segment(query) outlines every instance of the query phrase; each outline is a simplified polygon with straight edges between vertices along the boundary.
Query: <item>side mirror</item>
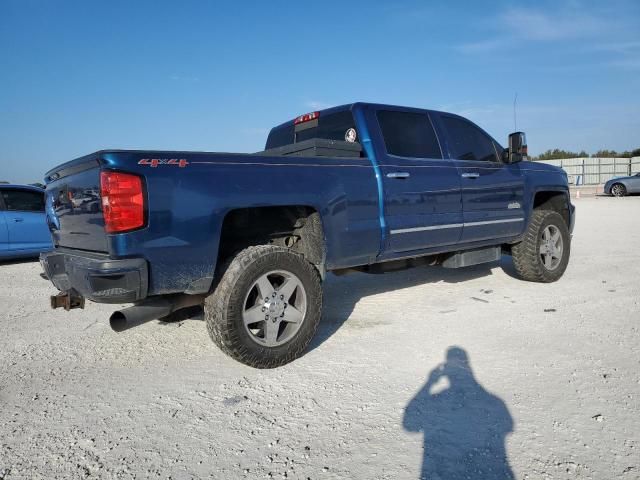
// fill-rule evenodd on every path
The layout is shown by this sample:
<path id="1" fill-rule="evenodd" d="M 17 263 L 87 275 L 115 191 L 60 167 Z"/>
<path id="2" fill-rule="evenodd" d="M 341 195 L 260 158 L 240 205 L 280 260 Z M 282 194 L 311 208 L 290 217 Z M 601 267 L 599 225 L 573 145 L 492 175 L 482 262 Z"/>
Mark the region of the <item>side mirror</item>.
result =
<path id="1" fill-rule="evenodd" d="M 515 163 L 521 161 L 526 158 L 528 153 L 527 146 L 526 136 L 524 132 L 514 132 L 509 135 L 508 162 L 506 163 Z"/>

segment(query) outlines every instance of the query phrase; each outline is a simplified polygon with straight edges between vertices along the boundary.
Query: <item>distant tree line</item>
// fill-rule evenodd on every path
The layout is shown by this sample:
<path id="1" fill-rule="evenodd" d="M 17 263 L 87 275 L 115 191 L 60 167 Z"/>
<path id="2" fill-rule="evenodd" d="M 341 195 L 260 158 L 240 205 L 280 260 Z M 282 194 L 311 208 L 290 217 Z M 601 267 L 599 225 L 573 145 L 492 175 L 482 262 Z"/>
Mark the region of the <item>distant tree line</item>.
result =
<path id="1" fill-rule="evenodd" d="M 558 149 L 548 150 L 534 158 L 534 160 L 551 160 L 555 159 L 578 158 L 586 157 L 599 158 L 627 158 L 640 156 L 640 148 L 637 148 L 631 151 L 618 152 L 614 150 L 600 150 L 590 155 L 590 154 L 583 150 L 579 152 L 574 152 Z"/>

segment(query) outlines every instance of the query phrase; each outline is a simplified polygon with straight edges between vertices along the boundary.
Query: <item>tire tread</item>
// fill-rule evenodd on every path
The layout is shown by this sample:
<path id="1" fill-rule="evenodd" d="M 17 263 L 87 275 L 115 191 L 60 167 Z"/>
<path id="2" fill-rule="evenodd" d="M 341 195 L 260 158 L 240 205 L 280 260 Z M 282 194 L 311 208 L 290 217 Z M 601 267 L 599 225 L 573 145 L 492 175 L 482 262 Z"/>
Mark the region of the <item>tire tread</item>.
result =
<path id="1" fill-rule="evenodd" d="M 531 219 L 522 241 L 512 246 L 511 250 L 514 267 L 519 277 L 527 281 L 546 283 L 554 282 L 561 277 L 566 267 L 566 259 L 564 268 L 560 268 L 557 272 L 550 272 L 543 267 L 539 259 L 538 250 L 538 236 L 541 229 L 546 220 L 553 216 L 557 216 L 559 220 L 558 224 L 566 227 L 562 218 L 558 213 L 552 210 L 545 210 L 542 209 L 533 211 Z M 565 252 L 562 254 L 568 256 L 570 253 L 570 238 L 567 233 L 568 241 L 565 237 Z"/>
<path id="2" fill-rule="evenodd" d="M 213 292 L 205 300 L 205 318 L 208 332 L 212 340 L 223 352 L 242 363 L 257 368 L 274 368 L 290 362 L 302 355 L 316 331 L 318 326 L 322 303 L 322 287 L 319 273 L 313 265 L 304 259 L 302 255 L 280 246 L 268 245 L 259 245 L 246 248 L 230 259 L 220 269 L 221 277 Z M 301 267 L 305 269 L 312 280 L 314 292 L 308 292 L 307 299 L 307 314 L 310 318 L 304 319 L 312 322 L 312 330 L 302 339 L 293 339 L 287 343 L 287 347 L 283 354 L 273 355 L 262 355 L 248 349 L 242 342 L 234 325 L 232 319 L 235 307 L 234 302 L 231 301 L 236 289 L 236 283 L 244 270 L 250 266 L 265 261 L 278 263 L 278 258 L 289 257 L 293 255 L 299 259 Z"/>

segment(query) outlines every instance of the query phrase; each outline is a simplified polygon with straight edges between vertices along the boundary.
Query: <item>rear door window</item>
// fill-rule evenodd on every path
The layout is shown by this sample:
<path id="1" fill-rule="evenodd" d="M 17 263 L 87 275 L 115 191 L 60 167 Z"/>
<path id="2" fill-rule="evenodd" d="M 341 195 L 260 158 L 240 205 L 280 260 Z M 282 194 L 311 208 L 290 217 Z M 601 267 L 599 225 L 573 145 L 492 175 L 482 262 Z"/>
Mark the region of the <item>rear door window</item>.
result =
<path id="1" fill-rule="evenodd" d="M 488 161 L 495 162 L 499 161 L 494 144 L 493 140 L 481 130 L 470 122 L 464 119 L 447 115 L 442 115 L 441 117 L 447 132 L 448 143 L 451 156 L 455 159 L 461 160 L 484 161 Z"/>
<path id="2" fill-rule="evenodd" d="M 2 190 L 2 196 L 6 210 L 11 211 L 44 212 L 45 203 L 44 202 L 44 192 L 40 192 L 29 190 L 11 189 Z"/>
<path id="3" fill-rule="evenodd" d="M 398 111 L 380 110 L 377 115 L 387 153 L 401 157 L 418 158 L 442 159 L 442 154 L 436 134 L 427 113 L 402 112 Z"/>

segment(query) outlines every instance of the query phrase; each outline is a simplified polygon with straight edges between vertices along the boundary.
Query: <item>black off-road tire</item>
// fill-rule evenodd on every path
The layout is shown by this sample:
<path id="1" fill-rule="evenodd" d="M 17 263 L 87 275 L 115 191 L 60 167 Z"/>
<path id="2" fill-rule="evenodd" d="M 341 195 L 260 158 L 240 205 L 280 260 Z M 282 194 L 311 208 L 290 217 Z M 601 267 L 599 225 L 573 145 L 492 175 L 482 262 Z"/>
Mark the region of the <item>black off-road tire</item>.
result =
<path id="1" fill-rule="evenodd" d="M 214 291 L 205 299 L 204 316 L 209 334 L 214 343 L 224 352 L 241 363 L 257 368 L 275 368 L 288 363 L 301 356 L 316 332 L 321 317 L 322 299 L 322 288 L 320 276 L 316 268 L 301 255 L 283 247 L 270 245 L 248 247 L 238 253 L 220 269 L 221 278 Z M 284 344 L 273 347 L 262 346 L 254 341 L 244 327 L 242 316 L 246 296 L 253 283 L 262 275 L 275 270 L 282 270 L 290 272 L 297 276 L 303 284 L 307 297 L 307 308 L 302 324 L 296 334 Z"/>
<path id="2" fill-rule="evenodd" d="M 511 252 L 515 269 L 520 278 L 527 281 L 549 283 L 557 281 L 564 273 L 567 267 L 570 255 L 570 247 L 571 237 L 564 219 L 559 213 L 549 210 L 534 210 L 523 240 L 511 247 Z M 550 225 L 555 226 L 561 234 L 563 243 L 563 251 L 560 264 L 554 270 L 550 270 L 545 267 L 539 252 L 542 235 L 545 228 Z"/>

